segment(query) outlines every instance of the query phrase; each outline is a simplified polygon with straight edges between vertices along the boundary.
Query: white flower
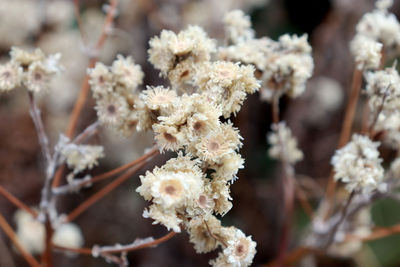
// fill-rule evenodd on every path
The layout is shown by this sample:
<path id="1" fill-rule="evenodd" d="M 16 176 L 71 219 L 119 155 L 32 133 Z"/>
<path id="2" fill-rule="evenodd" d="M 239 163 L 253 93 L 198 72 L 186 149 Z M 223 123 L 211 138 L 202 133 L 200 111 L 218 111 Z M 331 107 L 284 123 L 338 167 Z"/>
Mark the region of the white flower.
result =
<path id="1" fill-rule="evenodd" d="M 346 146 L 336 151 L 331 161 L 334 168 L 335 173 L 334 177 L 336 181 L 341 181 L 346 184 L 346 188 L 350 193 L 354 190 L 360 190 L 364 193 L 369 193 L 375 190 L 379 190 L 383 188 L 384 170 L 381 165 L 382 160 L 379 156 L 379 153 L 377 149 L 380 144 L 379 142 L 373 142 L 366 136 L 354 134 L 351 141 Z"/>
<path id="2" fill-rule="evenodd" d="M 268 141 L 271 146 L 268 152 L 271 157 L 277 159 L 286 161 L 289 163 L 294 164 L 299 161 L 303 159 L 303 155 L 302 151 L 298 149 L 297 144 L 297 140 L 293 137 L 290 129 L 286 126 L 285 122 L 281 122 L 278 124 L 273 124 L 272 127 L 273 132 L 268 135 Z"/>
<path id="3" fill-rule="evenodd" d="M 104 150 L 102 146 L 86 145 L 78 145 L 71 143 L 62 148 L 61 153 L 66 159 L 66 161 L 69 167 L 74 169 L 74 173 L 78 173 L 86 169 L 90 169 L 94 166 L 98 164 L 98 159 L 104 156 Z"/>
<path id="4" fill-rule="evenodd" d="M 351 52 L 355 58 L 356 63 L 359 70 L 366 69 L 376 69 L 379 67 L 381 59 L 382 44 L 370 38 L 357 34 L 353 40 L 351 41 L 350 46 Z"/>

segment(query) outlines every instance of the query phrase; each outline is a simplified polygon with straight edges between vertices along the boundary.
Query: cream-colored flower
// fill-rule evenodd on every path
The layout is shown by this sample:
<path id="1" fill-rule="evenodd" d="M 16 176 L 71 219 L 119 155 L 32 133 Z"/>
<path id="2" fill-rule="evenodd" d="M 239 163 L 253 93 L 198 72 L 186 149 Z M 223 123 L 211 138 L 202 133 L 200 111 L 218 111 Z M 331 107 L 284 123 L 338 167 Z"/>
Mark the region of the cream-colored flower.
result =
<path id="1" fill-rule="evenodd" d="M 271 146 L 268 152 L 270 157 L 284 161 L 293 164 L 303 159 L 303 155 L 302 151 L 298 149 L 297 144 L 297 140 L 293 136 L 290 129 L 286 126 L 285 122 L 281 122 L 278 124 L 273 124 L 272 127 L 273 132 L 268 135 L 268 141 Z"/>
<path id="2" fill-rule="evenodd" d="M 185 140 L 185 135 L 177 130 L 177 128 L 173 126 L 169 126 L 161 124 L 154 124 L 153 126 L 153 130 L 155 134 L 155 139 L 157 143 L 157 144 L 161 151 L 167 150 L 176 151 L 183 147 L 185 143 L 186 139 Z"/>
<path id="3" fill-rule="evenodd" d="M 34 93 L 38 93 L 49 90 L 51 74 L 42 62 L 33 62 L 33 63 L 29 65 L 28 71 L 24 74 L 23 79 L 23 83 L 29 91 L 30 91 Z"/>
<path id="4" fill-rule="evenodd" d="M 89 81 L 94 97 L 99 98 L 99 96 L 113 91 L 113 75 L 110 71 L 108 67 L 103 64 L 104 63 L 97 62 L 94 68 L 90 69 L 88 69 L 88 73 L 90 78 Z"/>
<path id="5" fill-rule="evenodd" d="M 174 104 L 177 100 L 177 96 L 176 91 L 165 88 L 163 86 L 151 87 L 148 86 L 146 90 L 142 92 L 141 96 L 145 103 L 148 108 L 152 110 L 160 110 L 163 114 L 166 113 L 171 112 L 170 110 Z"/>
<path id="6" fill-rule="evenodd" d="M 336 151 L 334 156 L 332 158 L 331 162 L 334 167 L 335 173 L 334 177 L 336 181 L 341 181 L 346 184 L 346 188 L 350 193 L 354 190 L 360 190 L 365 193 L 369 193 L 375 190 L 384 190 L 385 184 L 383 183 L 384 175 L 384 170 L 381 165 L 382 160 L 379 156 L 379 152 L 377 148 L 381 144 L 378 142 L 373 142 L 366 136 L 354 134 L 351 141 L 344 147 Z"/>
<path id="7" fill-rule="evenodd" d="M 78 173 L 86 169 L 90 169 L 94 167 L 94 166 L 98 164 L 98 159 L 104 156 L 104 149 L 102 146 L 86 145 L 78 145 L 71 143 L 65 146 L 61 151 L 61 154 L 66 158 L 67 166 L 74 169 L 74 173 Z"/>
<path id="8" fill-rule="evenodd" d="M 110 93 L 112 94 L 107 94 L 102 96 L 102 98 L 98 99 L 95 107 L 99 121 L 103 124 L 112 127 L 121 125 L 128 116 L 129 112 L 128 106 L 124 98 L 114 93 Z"/>
<path id="9" fill-rule="evenodd" d="M 124 86 L 130 90 L 135 90 L 142 82 L 144 74 L 142 71 L 140 66 L 134 63 L 132 57 L 128 57 L 124 58 L 122 55 L 118 55 L 116 60 L 112 63 L 111 71 L 114 76 L 115 82 L 120 84 Z"/>
<path id="10" fill-rule="evenodd" d="M 6 92 L 11 90 L 21 85 L 22 77 L 22 67 L 21 67 L 16 64 L 12 62 L 2 65 L 0 65 L 0 92 Z"/>
<path id="11" fill-rule="evenodd" d="M 240 10 L 233 10 L 227 13 L 226 13 L 223 19 L 224 24 L 225 28 L 225 33 L 226 37 L 230 39 L 234 43 L 239 43 L 239 42 L 254 38 L 254 31 L 251 27 L 250 17 L 246 15 Z"/>
<path id="12" fill-rule="evenodd" d="M 216 238 L 222 238 L 220 233 L 221 231 L 221 223 L 218 219 L 213 216 L 211 216 L 206 219 L 199 217 L 191 220 L 188 224 L 187 229 L 190 236 L 190 242 L 194 244 L 194 247 L 197 253 L 207 253 L 217 249 L 220 243 Z"/>
<path id="13" fill-rule="evenodd" d="M 35 62 L 40 62 L 44 60 L 45 58 L 45 54 L 38 48 L 33 51 L 28 51 L 21 49 L 17 47 L 12 47 L 10 53 L 12 63 L 13 62 L 23 67 L 27 67 L 31 64 Z"/>

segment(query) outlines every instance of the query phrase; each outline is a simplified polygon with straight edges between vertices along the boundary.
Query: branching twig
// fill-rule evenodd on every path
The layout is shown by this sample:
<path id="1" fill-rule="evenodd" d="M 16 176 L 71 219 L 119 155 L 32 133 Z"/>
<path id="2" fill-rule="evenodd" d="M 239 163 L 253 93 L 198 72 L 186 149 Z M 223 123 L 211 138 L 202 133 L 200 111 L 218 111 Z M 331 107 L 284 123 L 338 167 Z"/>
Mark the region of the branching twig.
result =
<path id="1" fill-rule="evenodd" d="M 135 241 L 133 243 L 126 245 L 104 246 L 105 247 L 94 246 L 94 249 L 88 248 L 72 248 L 62 247 L 54 244 L 54 248 L 58 250 L 76 253 L 78 254 L 93 255 L 100 255 L 96 253 L 119 253 L 128 252 L 145 248 L 150 247 L 154 247 L 164 242 L 165 242 L 177 234 L 173 231 L 160 238 L 156 239 L 150 239 L 146 238 L 141 240 L 146 240 L 145 242 L 141 242 Z"/>
<path id="2" fill-rule="evenodd" d="M 70 184 L 64 185 L 59 187 L 53 188 L 53 193 L 58 194 L 63 194 L 67 193 L 76 192 L 80 188 L 91 185 L 91 184 L 102 181 L 111 177 L 125 170 L 153 157 L 159 154 L 159 148 L 155 147 L 137 159 L 131 162 L 112 170 L 100 175 L 95 176 L 91 178 L 84 178 Z"/>
<path id="3" fill-rule="evenodd" d="M 133 175 L 137 171 L 144 165 L 146 164 L 146 161 L 142 161 L 144 162 L 139 163 L 130 169 L 128 170 L 122 175 L 102 189 L 93 195 L 88 199 L 81 204 L 70 213 L 67 217 L 65 222 L 68 222 L 73 220 L 99 200 L 112 191 Z"/>
<path id="4" fill-rule="evenodd" d="M 39 143 L 41 147 L 42 152 L 45 159 L 46 164 L 45 165 L 47 169 L 49 163 L 51 160 L 51 155 L 49 147 L 49 143 L 43 124 L 40 113 L 40 109 L 38 108 L 34 98 L 33 92 L 29 92 L 30 114 L 34 123 L 36 131 L 38 135 Z M 46 169 L 46 172 L 50 171 Z"/>

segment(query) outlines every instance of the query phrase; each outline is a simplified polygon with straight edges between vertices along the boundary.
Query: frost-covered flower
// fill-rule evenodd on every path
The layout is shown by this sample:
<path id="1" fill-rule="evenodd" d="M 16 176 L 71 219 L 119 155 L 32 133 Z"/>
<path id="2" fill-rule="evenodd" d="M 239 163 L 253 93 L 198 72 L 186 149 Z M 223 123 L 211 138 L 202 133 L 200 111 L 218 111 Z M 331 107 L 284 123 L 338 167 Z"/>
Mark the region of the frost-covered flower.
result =
<path id="1" fill-rule="evenodd" d="M 29 66 L 28 71 L 29 72 L 24 73 L 23 80 L 24 85 L 26 86 L 28 90 L 35 93 L 39 93 L 39 92 L 48 90 L 50 85 L 50 82 L 51 74 L 42 62 L 34 62 Z"/>
<path id="2" fill-rule="evenodd" d="M 376 69 L 379 67 L 381 59 L 382 44 L 374 40 L 363 35 L 356 35 L 354 39 L 350 42 L 350 48 L 351 52 L 355 58 L 356 63 L 359 70 L 366 69 Z"/>
<path id="3" fill-rule="evenodd" d="M 246 237 L 244 233 L 240 230 L 232 227 L 226 230 L 229 232 L 229 238 L 227 242 L 227 247 L 223 251 L 223 253 L 220 253 L 218 258 L 209 262 L 214 267 L 220 266 L 224 266 L 243 267 L 250 266 L 253 260 L 254 256 L 256 252 L 256 242 L 252 241 L 251 236 Z"/>
<path id="4" fill-rule="evenodd" d="M 105 94 L 102 98 L 98 100 L 95 107 L 99 121 L 103 124 L 111 127 L 118 126 L 122 124 L 129 113 L 128 105 L 124 98 L 116 94 L 110 93 L 112 94 Z"/>
<path id="5" fill-rule="evenodd" d="M 168 88 L 164 88 L 163 86 L 159 86 L 155 87 L 147 87 L 147 91 L 146 89 L 141 95 L 147 107 L 152 110 L 159 110 L 162 112 L 167 112 L 171 110 L 169 110 L 177 100 L 177 96 L 176 91 L 172 90 Z"/>
<path id="6" fill-rule="evenodd" d="M 143 73 L 140 66 L 134 63 L 132 57 L 128 57 L 124 58 L 122 55 L 118 55 L 116 60 L 112 64 L 111 70 L 114 76 L 116 82 L 121 84 L 127 88 L 131 90 L 135 90 L 142 82 L 144 74 Z"/>
<path id="7" fill-rule="evenodd" d="M 217 249 L 220 243 L 215 237 L 222 239 L 221 232 L 221 223 L 215 216 L 211 216 L 206 219 L 200 218 L 196 218 L 192 220 L 188 223 L 187 229 L 190 236 L 190 242 L 194 244 L 194 247 L 197 253 L 207 253 L 216 249 Z"/>
<path id="8" fill-rule="evenodd" d="M 38 48 L 33 51 L 29 51 L 16 47 L 12 47 L 10 53 L 11 61 L 23 67 L 26 67 L 35 62 L 40 62 L 44 60 L 46 56 L 45 55 L 42 50 Z"/>
<path id="9" fill-rule="evenodd" d="M 366 86 L 366 91 L 369 97 L 369 105 L 372 111 L 376 112 L 382 108 L 384 113 L 387 112 L 392 112 L 400 109 L 400 77 L 398 73 L 394 67 L 390 67 L 380 71 L 370 72 L 366 73 L 365 77 L 367 85 Z"/>
<path id="10" fill-rule="evenodd" d="M 234 10 L 225 14 L 223 20 L 225 28 L 225 33 L 228 38 L 234 43 L 238 43 L 244 40 L 252 39 L 254 36 L 254 31 L 251 27 L 250 17 L 244 14 L 242 10 Z"/>
<path id="11" fill-rule="evenodd" d="M 78 173 L 86 169 L 90 169 L 94 167 L 94 166 L 98 164 L 98 159 L 104 156 L 104 150 L 102 146 L 86 145 L 78 145 L 70 143 L 61 148 L 61 153 L 66 159 L 68 166 L 74 170 L 74 173 Z"/>
<path id="12" fill-rule="evenodd" d="M 334 156 L 332 158 L 331 162 L 334 167 L 335 174 L 334 177 L 336 181 L 340 181 L 346 184 L 346 188 L 350 193 L 354 190 L 360 190 L 365 193 L 369 193 L 375 190 L 385 190 L 383 181 L 384 177 L 384 170 L 381 164 L 382 160 L 379 156 L 379 152 L 377 148 L 381 144 L 378 142 L 373 142 L 366 136 L 354 134 L 351 141 L 344 147 L 336 151 Z"/>
<path id="13" fill-rule="evenodd" d="M 22 75 L 23 70 L 20 66 L 12 62 L 2 65 L 0 65 L 0 92 L 4 92 L 9 91 L 21 85 Z"/>
<path id="14" fill-rule="evenodd" d="M 383 44 L 386 51 L 390 53 L 398 53 L 400 48 L 400 25 L 395 15 L 391 13 L 389 13 L 387 9 L 392 5 L 392 1 L 376 1 L 376 9 L 371 12 L 367 13 L 363 16 L 359 22 L 356 27 L 357 35 L 362 35 L 366 37 L 370 38 L 375 41 Z"/>
<path id="15" fill-rule="evenodd" d="M 93 93 L 96 98 L 104 94 L 112 91 L 113 83 L 113 76 L 108 67 L 103 64 L 99 62 L 97 62 L 94 68 L 88 70 L 88 74 L 90 78 L 89 81 Z"/>
<path id="16" fill-rule="evenodd" d="M 67 224 L 62 224 L 58 227 L 56 229 L 53 236 L 53 243 L 58 245 L 61 246 L 69 248 L 79 248 L 83 246 L 84 241 L 81 230 L 80 229 L 76 224 L 70 223 L 65 223 Z"/>
<path id="17" fill-rule="evenodd" d="M 161 32 L 160 37 L 155 37 L 150 40 L 149 58 L 149 60 L 154 66 L 156 68 L 160 70 L 162 74 L 167 75 L 169 71 L 176 67 L 176 65 L 185 60 L 189 59 L 197 62 L 209 60 L 212 52 L 216 51 L 215 41 L 209 38 L 203 29 L 197 26 L 189 26 L 187 29 L 177 34 L 171 31 L 165 30 Z"/>
<path id="18" fill-rule="evenodd" d="M 268 135 L 268 141 L 271 146 L 268 152 L 271 157 L 277 159 L 293 164 L 303 159 L 303 155 L 302 151 L 298 149 L 297 144 L 297 140 L 293 136 L 290 129 L 287 127 L 285 122 L 281 122 L 278 124 L 273 124 L 272 127 L 273 132 Z"/>

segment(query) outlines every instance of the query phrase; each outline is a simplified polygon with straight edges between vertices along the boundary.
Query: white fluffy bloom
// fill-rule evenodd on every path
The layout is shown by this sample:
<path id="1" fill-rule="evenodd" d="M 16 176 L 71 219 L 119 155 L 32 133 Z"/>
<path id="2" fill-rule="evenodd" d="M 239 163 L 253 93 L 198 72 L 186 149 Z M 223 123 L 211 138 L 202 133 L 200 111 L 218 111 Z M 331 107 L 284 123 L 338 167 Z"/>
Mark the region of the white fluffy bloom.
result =
<path id="1" fill-rule="evenodd" d="M 98 164 L 98 159 L 104 156 L 104 150 L 102 146 L 86 145 L 78 145 L 71 143 L 62 148 L 61 153 L 66 159 L 66 161 L 69 167 L 74 169 L 74 173 L 80 172 L 86 169 L 90 169 L 94 166 Z"/>
<path id="2" fill-rule="evenodd" d="M 383 43 L 385 48 L 390 50 L 399 51 L 400 45 L 400 25 L 395 15 L 391 13 L 388 13 L 387 8 L 391 5 L 390 1 L 378 1 L 377 4 L 378 9 L 376 9 L 369 13 L 365 14 L 357 25 L 356 28 L 357 33 L 370 38 L 376 41 Z"/>
<path id="3" fill-rule="evenodd" d="M 63 224 L 57 228 L 54 234 L 53 239 L 53 243 L 60 246 L 71 248 L 81 248 L 84 242 L 81 230 L 78 226 L 72 223 L 66 223 L 68 224 Z"/>
<path id="4" fill-rule="evenodd" d="M 45 228 L 43 224 L 33 218 L 31 214 L 23 210 L 19 210 L 15 213 L 14 217 L 17 227 L 16 232 L 17 238 L 23 248 L 32 254 L 40 254 L 44 250 L 45 242 Z"/>
<path id="5" fill-rule="evenodd" d="M 286 126 L 285 122 L 281 122 L 278 124 L 273 124 L 272 127 L 273 132 L 268 135 L 268 141 L 271 146 L 268 152 L 271 157 L 277 159 L 286 161 L 293 164 L 303 159 L 303 155 L 302 151 L 298 149 L 297 144 L 297 140 L 293 136 L 290 129 Z"/>
<path id="6" fill-rule="evenodd" d="M 384 70 L 372 72 L 368 72 L 365 76 L 367 85 L 366 87 L 366 91 L 369 97 L 369 105 L 372 111 L 375 112 L 381 108 L 383 103 L 383 111 L 394 111 L 400 109 L 400 77 L 398 73 L 394 67 L 390 68 L 387 68 Z"/>
<path id="7" fill-rule="evenodd" d="M 351 52 L 355 58 L 356 63 L 359 70 L 366 69 L 376 69 L 380 66 L 381 56 L 382 44 L 374 40 L 363 35 L 356 35 L 354 39 L 350 42 L 350 48 Z"/>
<path id="8" fill-rule="evenodd" d="M 384 176 L 384 170 L 381 165 L 382 160 L 379 156 L 379 152 L 377 148 L 381 144 L 378 142 L 373 142 L 366 136 L 354 134 L 351 141 L 344 147 L 336 151 L 331 161 L 331 162 L 334 167 L 335 175 L 334 177 L 337 182 L 339 180 L 346 184 L 346 188 L 350 193 L 354 190 L 361 190 L 365 193 L 369 193 L 374 190 L 383 190 L 384 188 L 383 180 Z"/>
<path id="9" fill-rule="evenodd" d="M 234 10 L 227 13 L 224 17 L 223 21 L 225 25 L 225 29 L 226 35 L 229 39 L 235 43 L 238 43 L 245 40 L 254 38 L 254 32 L 252 28 L 251 29 L 251 24 L 250 17 L 246 15 L 240 10 Z"/>
<path id="10" fill-rule="evenodd" d="M 250 266 L 256 252 L 256 242 L 252 241 L 251 236 L 246 237 L 244 233 L 241 230 L 231 227 L 225 230 L 228 232 L 229 238 L 227 242 L 227 247 L 223 251 L 223 253 L 220 253 L 218 258 L 209 262 L 214 266 L 222 266 L 243 267 Z"/>
<path id="11" fill-rule="evenodd" d="M 45 247 L 45 237 L 46 233 L 45 226 L 40 222 L 34 218 L 33 218 L 31 214 L 23 210 L 19 210 L 15 213 L 14 218 L 16 222 L 17 228 L 16 232 L 18 240 L 23 247 L 25 249 L 30 253 L 35 254 L 39 254 L 43 252 Z M 66 223 L 68 224 L 63 224 L 56 228 L 53 237 L 52 242 L 57 245 L 65 247 L 74 248 L 80 248 L 83 244 L 83 239 L 82 234 L 80 228 L 76 225 L 72 223 Z"/>

